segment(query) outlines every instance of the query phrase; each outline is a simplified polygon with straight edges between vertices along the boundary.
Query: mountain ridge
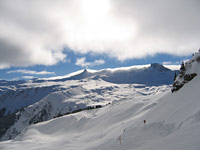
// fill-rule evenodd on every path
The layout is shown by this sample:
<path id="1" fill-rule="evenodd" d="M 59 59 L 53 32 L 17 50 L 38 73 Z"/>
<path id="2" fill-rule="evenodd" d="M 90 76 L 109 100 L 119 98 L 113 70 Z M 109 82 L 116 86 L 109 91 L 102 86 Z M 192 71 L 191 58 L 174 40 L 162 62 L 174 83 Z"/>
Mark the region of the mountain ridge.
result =
<path id="1" fill-rule="evenodd" d="M 127 150 L 131 149 L 140 150 L 148 149 L 161 150 L 167 150 L 171 149 L 182 150 L 195 150 L 199 149 L 200 124 L 199 91 L 200 80 L 198 72 L 197 76 L 185 84 L 181 89 L 174 93 L 171 93 L 169 88 L 159 89 L 155 89 L 159 87 L 152 87 L 129 89 L 132 85 L 125 85 L 124 89 L 121 84 L 113 84 L 116 88 L 120 88 L 118 95 L 124 94 L 119 101 L 116 101 L 100 109 L 94 110 L 88 110 L 54 119 L 33 125 L 25 129 L 13 140 L 4 142 L 0 142 L 0 148 L 7 150 L 33 149 L 35 150 L 42 149 L 46 150 L 51 148 L 55 150 L 66 149 L 79 150 L 80 148 L 83 150 L 102 150 L 106 149 L 113 150 Z M 109 87 L 111 83 L 105 82 L 103 83 L 99 82 L 100 84 L 96 90 L 96 91 L 106 83 Z M 138 96 L 133 94 L 134 90 L 138 90 Z M 94 88 L 94 85 L 91 89 L 91 82 L 88 85 L 89 90 Z M 127 96 L 127 90 L 132 94 L 134 95 Z M 151 91 L 155 91 L 152 93 L 148 93 Z M 143 95 L 139 93 L 143 91 Z M 197 68 L 200 68 L 199 64 Z"/>
<path id="2" fill-rule="evenodd" d="M 160 64 L 156 63 L 152 63 L 151 65 L 145 65 L 141 67 L 136 67 L 134 68 L 133 66 L 127 69 L 120 68 L 112 69 L 103 69 L 99 71 L 93 71 L 91 72 L 86 69 L 73 76 L 65 78 L 52 80 L 53 81 L 60 81 L 75 80 L 79 80 L 87 78 L 93 77 L 93 79 L 101 79 L 108 82 L 120 84 L 144 84 L 149 86 L 158 85 L 169 84 L 167 85 L 172 84 L 173 80 L 174 72 L 179 72 L 177 71 L 173 71 L 167 68 Z M 155 81 L 154 79 L 156 75 L 157 79 Z M 162 79 L 165 78 L 165 80 Z M 148 78 L 148 82 L 147 80 Z"/>
<path id="3" fill-rule="evenodd" d="M 34 123 L 48 120 L 58 116 L 62 115 L 97 105 L 105 105 L 113 101 L 118 100 L 124 97 L 128 97 L 135 94 L 135 96 L 139 95 L 144 96 L 157 91 L 161 90 L 163 85 L 164 90 L 169 88 L 169 84 L 172 83 L 173 76 L 174 72 L 166 68 L 159 64 L 153 64 L 147 67 L 145 66 L 139 68 L 117 69 L 111 70 L 107 69 L 99 71 L 95 71 L 85 70 L 73 74 L 73 75 L 63 79 L 49 80 L 36 80 L 24 82 L 10 82 L 13 83 L 20 83 L 15 86 L 12 84 L 6 88 L 10 89 L 0 95 L 0 117 L 0 122 L 4 121 L 6 116 L 12 115 L 10 122 L 12 123 L 8 126 L 2 124 L 2 127 L 0 131 L 0 135 L 3 136 L 6 130 L 7 134 L 6 139 L 13 138 L 22 131 L 21 130 L 29 125 Z M 128 88 L 127 95 L 118 93 L 120 89 L 125 92 Z M 26 122 L 23 126 L 20 122 L 20 120 L 26 119 L 27 124 Z M 17 123 L 24 128 L 12 127 Z M 157 76 L 156 81 L 151 79 Z M 133 90 L 133 93 L 129 92 L 129 90 Z M 151 86 L 153 91 L 147 91 L 151 89 Z M 57 106 L 56 103 L 62 104 Z M 51 109 L 55 109 L 52 113 Z M 148 77 L 152 77 L 148 79 Z M 31 114 L 28 112 L 32 112 Z M 153 80 L 150 82 L 148 81 Z"/>

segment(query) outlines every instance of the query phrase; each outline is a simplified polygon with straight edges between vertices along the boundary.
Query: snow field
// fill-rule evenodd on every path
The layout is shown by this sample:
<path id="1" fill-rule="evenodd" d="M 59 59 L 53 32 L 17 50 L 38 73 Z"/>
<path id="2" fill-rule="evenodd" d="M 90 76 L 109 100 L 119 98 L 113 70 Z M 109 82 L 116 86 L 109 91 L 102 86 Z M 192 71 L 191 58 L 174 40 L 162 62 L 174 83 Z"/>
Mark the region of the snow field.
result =
<path id="1" fill-rule="evenodd" d="M 148 95 L 116 102 L 103 108 L 95 110 L 89 110 L 66 116 L 65 116 L 31 126 L 13 141 L 1 142 L 0 147 L 3 150 L 17 150 L 21 149 L 36 150 L 40 149 L 57 150 L 67 149 L 70 150 L 130 150 L 139 150 L 149 149 L 158 150 L 167 150 L 171 149 L 182 150 L 196 150 L 200 149 L 199 136 L 200 138 L 200 122 L 199 91 L 200 79 L 198 75 L 192 81 L 188 83 L 176 93 L 165 92 L 155 95 Z M 146 126 L 144 125 L 143 120 L 147 120 Z"/>
<path id="2" fill-rule="evenodd" d="M 199 66 L 197 62 L 190 60 L 186 66 L 186 73 L 196 72 L 198 74 L 194 79 L 187 83 L 178 91 L 171 93 L 169 86 L 147 86 L 136 84 L 117 84 L 106 82 L 100 78 L 92 78 L 82 79 L 86 75 L 92 75 L 86 71 L 79 75 L 72 77 L 81 79 L 76 80 L 63 81 L 59 83 L 60 90 L 51 93 L 38 102 L 26 108 L 17 122 L 9 131 L 15 131 L 16 129 L 21 133 L 13 140 L 0 142 L 0 149 L 5 150 L 19 150 L 23 149 L 30 150 L 92 150 L 146 150 L 150 149 L 155 150 L 200 150 L 200 145 L 199 141 L 200 133 L 200 112 L 199 87 L 200 83 Z M 109 104 L 110 104 L 100 109 L 87 110 L 53 119 L 51 118 L 56 114 L 61 112 L 63 113 L 67 111 L 68 105 L 72 106 L 77 105 L 83 106 L 99 104 Z M 33 112 L 37 113 L 47 104 L 51 104 L 47 114 L 51 120 L 29 126 L 26 124 L 32 116 Z M 152 64 L 150 70 L 155 69 L 163 71 L 167 69 L 157 64 Z M 119 83 L 118 78 L 121 75 L 120 71 L 114 80 Z M 198 60 L 196 54 L 192 59 Z M 104 79 L 112 80 L 112 77 Z M 53 83 L 46 81 L 50 84 L 54 84 Z M 146 119 L 146 124 L 143 123 Z M 37 83 L 42 85 L 43 83 Z"/>

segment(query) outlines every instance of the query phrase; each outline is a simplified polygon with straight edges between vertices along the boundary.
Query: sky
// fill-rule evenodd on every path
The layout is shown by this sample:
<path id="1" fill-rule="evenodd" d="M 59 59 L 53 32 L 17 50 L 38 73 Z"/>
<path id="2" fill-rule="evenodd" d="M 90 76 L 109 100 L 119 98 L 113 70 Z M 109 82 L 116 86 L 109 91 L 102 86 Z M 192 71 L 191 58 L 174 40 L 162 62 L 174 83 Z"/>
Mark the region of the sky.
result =
<path id="1" fill-rule="evenodd" d="M 65 75 L 78 70 L 86 68 L 97 70 L 105 68 L 110 68 L 123 67 L 135 65 L 141 65 L 153 63 L 159 63 L 167 65 L 180 65 L 182 61 L 190 58 L 193 53 L 199 49 L 200 36 L 200 32 L 199 28 L 200 24 L 200 1 L 198 0 L 102 0 L 27 0 L 0 0 L 0 79 L 5 79 L 12 80 L 21 79 L 42 78 Z"/>

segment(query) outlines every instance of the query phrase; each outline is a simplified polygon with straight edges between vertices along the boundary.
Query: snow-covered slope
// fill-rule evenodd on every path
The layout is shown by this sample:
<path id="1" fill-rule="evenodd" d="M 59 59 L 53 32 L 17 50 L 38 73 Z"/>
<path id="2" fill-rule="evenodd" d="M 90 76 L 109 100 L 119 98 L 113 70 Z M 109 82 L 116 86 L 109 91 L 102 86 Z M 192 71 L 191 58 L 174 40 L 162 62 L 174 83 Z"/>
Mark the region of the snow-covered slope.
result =
<path id="1" fill-rule="evenodd" d="M 0 149 L 5 150 L 19 150 L 23 149 L 32 150 L 47 149 L 58 150 L 63 149 L 80 150 L 142 150 L 146 149 L 161 150 L 167 150 L 171 149 L 180 150 L 196 150 L 200 149 L 199 136 L 200 138 L 200 104 L 199 97 L 200 75 L 198 71 L 200 67 L 198 60 L 188 68 L 186 67 L 185 72 L 191 72 L 188 70 L 193 70 L 197 75 L 191 80 L 184 84 L 184 86 L 174 93 L 171 93 L 169 86 L 155 86 L 148 87 L 143 85 L 123 84 L 119 84 L 107 82 L 101 77 L 94 76 L 85 71 L 81 76 L 81 81 L 74 77 L 74 80 L 62 80 L 62 90 L 53 92 L 48 95 L 38 102 L 24 109 L 24 111 L 18 113 L 19 117 L 17 121 L 7 132 L 5 138 L 17 132 L 22 132 L 13 140 L 0 142 Z M 78 107 L 83 108 L 90 105 L 98 105 L 96 104 L 106 105 L 105 107 L 98 109 L 85 110 L 78 113 L 66 115 L 58 118 L 50 119 L 61 113 L 65 113 Z M 27 122 L 34 121 L 35 118 L 45 120 L 52 119 L 35 125 L 28 126 Z M 154 65 L 150 65 L 152 69 L 164 71 L 162 66 Z M 84 78 L 85 73 L 91 78 Z M 47 115 L 43 115 L 44 111 Z M 146 119 L 146 124 L 143 123 Z"/>
<path id="2" fill-rule="evenodd" d="M 0 80 L 0 95 L 1 95 L 6 92 L 10 90 L 15 90 L 15 89 L 20 87 L 21 83 L 22 84 L 27 82 L 23 80 L 16 81 L 12 81 Z"/>
<path id="3" fill-rule="evenodd" d="M 106 69 L 98 71 L 90 70 L 79 71 L 63 77 L 52 78 L 48 79 L 37 79 L 26 81 L 0 81 L 0 137 L 4 136 L 5 139 L 9 139 L 14 137 L 21 132 L 23 128 L 31 124 L 51 119 L 55 117 L 76 111 L 95 105 L 104 105 L 110 102 L 124 98 L 135 96 L 134 94 L 147 94 L 152 91 L 141 92 L 141 86 L 145 90 L 152 86 L 157 86 L 168 85 L 172 83 L 174 72 L 159 64 L 150 64 L 152 65 L 136 66 L 124 68 Z M 153 88 L 155 93 L 160 87 Z M 135 86 L 131 84 L 142 84 L 144 85 Z M 124 93 L 120 93 L 120 91 L 127 91 Z M 125 86 L 122 84 L 130 84 Z M 133 93 L 129 92 L 133 90 Z M 6 136 L 3 135 L 6 133 Z"/>
<path id="4" fill-rule="evenodd" d="M 20 109 L 36 102 L 40 100 L 47 95 L 52 92 L 57 91 L 56 86 L 51 85 L 53 86 L 35 87 L 17 88 L 14 90 L 9 90 L 0 96 L 0 109 L 5 108 L 6 108 L 6 110 L 4 114 L 1 115 L 8 115 L 6 114 L 15 112 Z"/>
<path id="5" fill-rule="evenodd" d="M 146 65 L 138 67 L 133 66 L 133 67 L 124 68 L 106 69 L 98 71 L 89 70 L 79 71 L 71 74 L 67 76 L 55 78 L 45 79 L 36 79 L 28 81 L 0 81 L 0 116 L 6 115 L 17 111 L 23 108 L 33 104 L 39 101 L 50 93 L 63 90 L 66 90 L 65 81 L 70 81 L 75 80 L 80 81 L 84 79 L 101 80 L 112 83 L 121 84 L 143 84 L 147 86 L 151 86 L 170 85 L 173 81 L 174 71 L 170 70 L 159 64 L 153 64 L 149 65 Z"/>
<path id="6" fill-rule="evenodd" d="M 175 93 L 167 92 L 160 92 L 160 94 L 128 98 L 122 101 L 119 101 L 100 109 L 94 110 L 89 110 L 78 113 L 65 116 L 31 126 L 22 132 L 15 140 L 11 141 L 1 142 L 0 147 L 3 150 L 11 150 L 32 149 L 30 150 L 47 149 L 58 150 L 63 149 L 80 150 L 133 150 L 131 149 L 138 150 L 150 149 L 157 150 L 167 150 L 171 149 L 180 150 L 196 150 L 200 149 L 199 136 L 200 138 L 200 107 L 199 109 L 200 102 L 198 98 L 199 96 L 199 91 L 200 79 L 198 74 L 196 77 Z M 145 127 L 143 120 L 147 121 Z"/>
<path id="7" fill-rule="evenodd" d="M 141 67 L 118 68 L 114 69 L 106 69 L 98 71 L 91 71 L 85 70 L 81 73 L 65 78 L 58 79 L 52 80 L 55 81 L 60 81 L 75 80 L 79 80 L 91 77 L 94 79 L 101 79 L 108 82 L 120 84 L 144 84 L 148 86 L 156 86 L 160 85 L 167 84 L 167 85 L 172 84 L 173 81 L 174 71 L 171 70 L 167 68 L 162 65 L 155 63 L 154 64 L 141 66 Z"/>
<path id="8" fill-rule="evenodd" d="M 154 95 L 159 92 L 165 91 L 171 87 L 164 84 L 164 86 L 160 86 L 144 87 L 143 85 L 125 84 L 122 85 L 110 83 L 100 80 L 85 79 L 80 81 L 79 80 L 67 81 L 63 82 L 62 88 L 63 89 L 55 92 L 52 92 L 46 96 L 38 102 L 31 105 L 18 112 L 16 115 L 14 124 L 11 126 L 3 137 L 2 140 L 13 138 L 17 135 L 26 127 L 32 124 L 44 121 L 73 112 L 94 107 L 95 106 L 104 106 L 110 103 L 121 101 L 124 99 L 129 99 L 133 97 L 137 98 L 138 97 L 142 97 L 148 95 Z"/>
<path id="9" fill-rule="evenodd" d="M 184 84 L 188 82 L 194 78 L 197 74 L 200 74 L 200 66 L 199 68 L 200 62 L 200 49 L 198 52 L 193 54 L 192 58 L 188 61 L 184 63 L 183 61 L 180 69 L 180 73 L 176 78 L 173 84 L 172 91 L 172 92 L 177 91 L 184 86 Z"/>

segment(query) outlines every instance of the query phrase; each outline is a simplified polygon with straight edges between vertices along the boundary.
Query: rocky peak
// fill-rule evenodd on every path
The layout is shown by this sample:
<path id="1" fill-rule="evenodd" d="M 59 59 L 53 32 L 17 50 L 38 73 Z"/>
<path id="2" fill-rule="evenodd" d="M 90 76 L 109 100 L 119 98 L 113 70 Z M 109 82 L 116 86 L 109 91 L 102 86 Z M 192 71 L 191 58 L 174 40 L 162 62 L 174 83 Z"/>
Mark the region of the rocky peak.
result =
<path id="1" fill-rule="evenodd" d="M 163 71 L 169 71 L 169 69 L 164 67 L 164 66 L 158 63 L 152 63 L 150 67 L 151 68 L 162 72 Z"/>
<path id="2" fill-rule="evenodd" d="M 194 53 L 192 57 L 189 61 L 185 62 L 183 62 L 180 69 L 180 73 L 176 78 L 173 84 L 172 91 L 172 92 L 177 91 L 184 86 L 184 84 L 188 83 L 190 81 L 196 76 L 200 73 L 200 51 L 199 51 L 195 53 Z"/>

